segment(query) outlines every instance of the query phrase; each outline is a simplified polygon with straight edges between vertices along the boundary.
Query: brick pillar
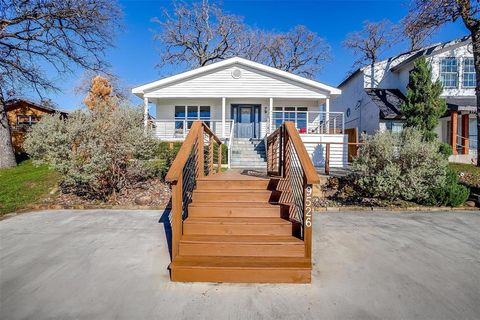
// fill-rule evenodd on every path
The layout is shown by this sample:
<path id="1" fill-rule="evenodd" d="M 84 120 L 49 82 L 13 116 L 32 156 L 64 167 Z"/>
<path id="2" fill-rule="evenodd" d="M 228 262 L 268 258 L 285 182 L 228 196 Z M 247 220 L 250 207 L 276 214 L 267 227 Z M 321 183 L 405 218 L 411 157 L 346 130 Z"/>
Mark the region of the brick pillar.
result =
<path id="1" fill-rule="evenodd" d="M 457 155 L 458 154 L 457 149 L 457 138 L 458 118 L 458 114 L 456 111 L 452 111 L 451 114 L 451 129 L 450 136 L 451 144 L 453 151 L 453 155 Z"/>
<path id="2" fill-rule="evenodd" d="M 461 134 L 462 138 L 461 137 L 462 150 L 462 154 L 468 154 L 469 152 L 469 114 L 462 114 L 462 130 Z"/>

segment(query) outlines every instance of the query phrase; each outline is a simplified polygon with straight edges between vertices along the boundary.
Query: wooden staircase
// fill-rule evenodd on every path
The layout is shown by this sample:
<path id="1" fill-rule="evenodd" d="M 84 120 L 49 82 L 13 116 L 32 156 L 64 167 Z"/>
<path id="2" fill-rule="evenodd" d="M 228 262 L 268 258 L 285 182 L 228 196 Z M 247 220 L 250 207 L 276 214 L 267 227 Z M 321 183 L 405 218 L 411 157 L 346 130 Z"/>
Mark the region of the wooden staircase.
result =
<path id="1" fill-rule="evenodd" d="M 220 143 L 204 124 L 195 122 L 166 178 L 172 183 L 172 261 L 170 265 L 172 280 L 188 282 L 293 283 L 309 283 L 311 279 L 311 228 L 305 230 L 305 221 L 298 221 L 292 214 L 296 205 L 290 201 L 294 198 L 291 186 L 282 176 L 252 175 L 245 171 L 230 171 L 219 174 L 220 162 L 214 160 L 215 147 L 211 143 Z M 196 180 L 194 185 L 189 184 L 192 180 Z M 205 146 L 205 141 L 211 142 Z"/>
<path id="2" fill-rule="evenodd" d="M 234 172 L 228 172 L 198 179 L 197 187 L 193 193 L 193 200 L 188 207 L 188 216 L 183 225 L 183 234 L 180 239 L 178 255 L 171 264 L 172 281 L 240 282 L 260 282 L 309 283 L 311 270 L 310 259 L 305 258 L 304 242 L 293 235 L 293 223 L 282 217 L 282 206 L 277 203 L 279 194 L 274 190 L 269 190 L 269 186 L 274 185 L 274 179 L 254 177 Z"/>

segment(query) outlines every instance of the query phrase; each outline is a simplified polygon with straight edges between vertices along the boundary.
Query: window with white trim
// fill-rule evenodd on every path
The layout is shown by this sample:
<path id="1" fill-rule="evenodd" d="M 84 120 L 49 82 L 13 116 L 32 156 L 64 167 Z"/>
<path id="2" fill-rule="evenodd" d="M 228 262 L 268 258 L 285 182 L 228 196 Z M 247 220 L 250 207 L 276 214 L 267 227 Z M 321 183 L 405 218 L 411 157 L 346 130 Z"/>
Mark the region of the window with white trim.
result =
<path id="1" fill-rule="evenodd" d="M 40 119 L 40 117 L 35 115 L 17 115 L 16 118 L 18 127 L 19 126 L 30 126 L 37 123 Z"/>
<path id="2" fill-rule="evenodd" d="M 180 106 L 176 105 L 175 108 L 175 131 L 180 133 L 183 132 L 185 122 L 188 129 L 192 127 L 193 121 L 197 120 L 201 120 L 205 122 L 208 127 L 210 125 L 209 121 L 211 118 L 211 110 L 210 106 L 188 105 Z"/>
<path id="3" fill-rule="evenodd" d="M 273 118 L 273 123 L 274 129 L 278 128 L 283 122 L 287 121 L 291 121 L 295 123 L 296 127 L 300 133 L 307 133 L 307 115 L 308 107 L 274 107 Z"/>
<path id="4" fill-rule="evenodd" d="M 463 78 L 462 82 L 462 86 L 465 88 L 474 88 L 476 85 L 476 76 L 473 57 L 467 57 L 463 59 L 463 71 L 462 78 Z"/>
<path id="5" fill-rule="evenodd" d="M 447 57 L 440 60 L 440 80 L 444 88 L 458 88 L 458 75 L 459 77 L 458 68 L 458 60 L 454 57 Z"/>

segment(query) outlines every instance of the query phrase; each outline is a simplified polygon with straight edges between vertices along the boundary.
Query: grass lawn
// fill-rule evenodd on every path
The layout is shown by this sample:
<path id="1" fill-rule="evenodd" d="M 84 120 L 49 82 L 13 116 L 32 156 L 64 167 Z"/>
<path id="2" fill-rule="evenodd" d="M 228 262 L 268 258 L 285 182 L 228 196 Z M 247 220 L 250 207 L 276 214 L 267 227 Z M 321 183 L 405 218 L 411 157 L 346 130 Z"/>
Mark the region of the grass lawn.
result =
<path id="1" fill-rule="evenodd" d="M 449 166 L 454 170 L 460 174 L 461 174 L 460 179 L 460 181 L 468 187 L 477 189 L 480 188 L 480 167 L 476 167 L 475 165 L 470 164 L 450 163 Z"/>
<path id="2" fill-rule="evenodd" d="M 0 170 L 0 215 L 27 207 L 37 202 L 46 196 L 57 184 L 59 179 L 58 174 L 53 171 L 49 170 L 47 166 L 41 166 L 37 167 L 32 164 L 31 159 L 20 163 L 17 167 Z"/>

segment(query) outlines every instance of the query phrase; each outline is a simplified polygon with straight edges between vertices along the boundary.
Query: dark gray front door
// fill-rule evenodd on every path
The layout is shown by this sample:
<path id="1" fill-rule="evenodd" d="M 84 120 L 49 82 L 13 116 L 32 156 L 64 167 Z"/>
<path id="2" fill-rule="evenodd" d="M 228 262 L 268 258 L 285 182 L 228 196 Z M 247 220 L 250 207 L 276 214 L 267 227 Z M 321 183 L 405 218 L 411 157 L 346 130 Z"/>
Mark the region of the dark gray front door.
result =
<path id="1" fill-rule="evenodd" d="M 232 117 L 235 123 L 235 137 L 240 138 L 255 138 L 259 136 L 260 110 L 260 106 L 256 105 L 232 105 Z"/>

